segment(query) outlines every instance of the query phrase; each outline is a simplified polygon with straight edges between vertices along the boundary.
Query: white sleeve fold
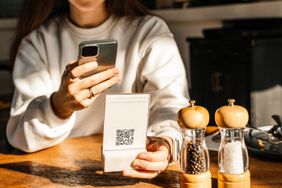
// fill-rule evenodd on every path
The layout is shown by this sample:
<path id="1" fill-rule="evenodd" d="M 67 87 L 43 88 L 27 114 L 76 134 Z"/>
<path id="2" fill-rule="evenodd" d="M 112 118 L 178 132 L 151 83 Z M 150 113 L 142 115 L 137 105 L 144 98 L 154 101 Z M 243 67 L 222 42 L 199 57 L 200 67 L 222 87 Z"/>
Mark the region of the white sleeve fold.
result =
<path id="1" fill-rule="evenodd" d="M 141 74 L 141 81 L 143 92 L 147 92 L 152 94 L 150 112 L 150 125 L 148 129 L 148 136 L 170 137 L 175 142 L 175 150 L 174 157 L 176 157 L 179 153 L 182 140 L 182 134 L 177 122 L 177 112 L 182 108 L 188 105 L 188 98 L 189 100 L 186 75 L 184 66 L 174 39 L 170 32 L 165 35 L 162 35 L 150 41 L 143 59 L 142 58 L 143 68 Z"/>
<path id="2" fill-rule="evenodd" d="M 57 71 L 56 74 L 59 75 L 61 74 L 59 69 L 50 63 L 47 63 L 44 53 L 43 45 L 35 45 L 33 41 L 40 43 L 40 41 L 35 34 L 32 34 L 22 42 L 15 63 L 13 73 L 13 78 L 15 89 L 11 108 L 10 117 L 6 130 L 8 140 L 11 145 L 26 152 L 33 152 L 47 148 L 61 142 L 69 135 L 74 124 L 75 118 L 75 113 L 69 119 L 63 120 L 56 116 L 53 111 L 50 104 L 50 95 L 58 89 L 61 81 L 59 76 L 50 75 L 50 71 Z"/>
<path id="3" fill-rule="evenodd" d="M 33 152 L 47 148 L 57 144 L 63 141 L 69 134 L 73 126 L 75 119 L 75 113 L 68 119 L 61 119 L 55 115 L 51 107 L 49 98 L 45 96 L 41 96 L 31 101 L 27 107 L 26 110 L 22 109 L 18 109 L 18 112 L 15 112 L 10 118 L 7 127 L 7 137 L 10 144 L 15 147 L 26 152 Z"/>

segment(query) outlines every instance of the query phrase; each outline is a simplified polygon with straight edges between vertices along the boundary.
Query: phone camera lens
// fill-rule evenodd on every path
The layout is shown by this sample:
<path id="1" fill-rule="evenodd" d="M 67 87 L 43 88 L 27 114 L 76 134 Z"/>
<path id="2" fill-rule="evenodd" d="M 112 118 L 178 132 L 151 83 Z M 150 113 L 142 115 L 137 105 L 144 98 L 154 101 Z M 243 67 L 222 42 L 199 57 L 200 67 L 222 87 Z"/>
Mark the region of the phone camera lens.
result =
<path id="1" fill-rule="evenodd" d="M 98 53 L 98 46 L 87 46 L 83 48 L 82 51 L 82 55 L 83 57 L 92 56 L 96 56 Z"/>

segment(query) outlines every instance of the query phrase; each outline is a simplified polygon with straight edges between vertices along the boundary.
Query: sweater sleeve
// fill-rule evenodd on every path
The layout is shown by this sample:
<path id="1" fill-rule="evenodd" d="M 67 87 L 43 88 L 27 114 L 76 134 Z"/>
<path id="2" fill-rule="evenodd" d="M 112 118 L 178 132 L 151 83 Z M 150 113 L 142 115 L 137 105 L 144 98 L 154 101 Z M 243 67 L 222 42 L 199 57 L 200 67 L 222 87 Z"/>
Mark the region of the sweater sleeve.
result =
<path id="1" fill-rule="evenodd" d="M 39 43 L 40 40 L 32 40 L 32 35 L 31 37 L 24 39 L 19 49 L 16 59 L 13 72 L 13 78 L 15 89 L 11 108 L 10 117 L 7 125 L 6 132 L 9 143 L 16 148 L 26 152 L 33 152 L 47 148 L 56 144 L 64 140 L 69 134 L 73 126 L 75 119 L 75 113 L 68 120 L 61 119 L 54 114 L 50 104 L 50 95 L 57 89 L 58 85 L 53 84 L 56 82 L 60 85 L 60 80 L 59 76 L 56 81 L 53 75 L 51 79 L 50 70 L 55 68 L 47 64 L 44 57 L 44 53 L 40 53 L 42 47 Z M 38 41 L 36 43 L 31 41 Z"/>
<path id="2" fill-rule="evenodd" d="M 142 61 L 143 67 L 141 75 L 141 80 L 143 92 L 147 92 L 152 94 L 150 110 L 150 125 L 148 129 L 148 136 L 169 137 L 174 141 L 174 149 L 173 158 L 176 159 L 179 152 L 182 140 L 181 130 L 177 122 L 177 112 L 188 104 L 188 90 L 185 69 L 175 41 L 172 34 L 168 32 L 158 36 L 151 40 L 147 43 Z"/>

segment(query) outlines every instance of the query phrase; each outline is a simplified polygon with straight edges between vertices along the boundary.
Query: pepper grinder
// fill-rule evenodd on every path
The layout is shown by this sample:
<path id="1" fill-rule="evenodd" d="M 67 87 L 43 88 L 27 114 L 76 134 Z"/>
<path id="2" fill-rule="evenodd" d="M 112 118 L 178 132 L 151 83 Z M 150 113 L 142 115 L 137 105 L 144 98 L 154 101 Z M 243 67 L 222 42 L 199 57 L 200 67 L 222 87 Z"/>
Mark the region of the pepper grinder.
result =
<path id="1" fill-rule="evenodd" d="M 249 163 L 248 154 L 246 146 L 244 140 L 244 128 L 246 127 L 249 118 L 247 110 L 243 107 L 238 105 L 234 105 L 235 101 L 234 99 L 228 99 L 228 105 L 220 107 L 215 113 L 215 119 L 216 123 L 219 127 L 221 135 L 221 141 L 218 154 L 218 163 L 219 167 L 218 176 L 218 188 L 250 188 L 250 173 L 248 169 Z"/>
<path id="2" fill-rule="evenodd" d="M 209 113 L 204 107 L 200 106 L 195 106 L 195 100 L 189 100 L 190 106 L 181 109 L 178 113 L 178 123 L 182 129 L 183 139 L 181 150 L 181 154 L 180 161 L 181 165 L 180 182 L 180 188 L 211 188 L 211 175 L 209 169 L 209 155 L 205 140 L 205 129 L 209 121 Z"/>

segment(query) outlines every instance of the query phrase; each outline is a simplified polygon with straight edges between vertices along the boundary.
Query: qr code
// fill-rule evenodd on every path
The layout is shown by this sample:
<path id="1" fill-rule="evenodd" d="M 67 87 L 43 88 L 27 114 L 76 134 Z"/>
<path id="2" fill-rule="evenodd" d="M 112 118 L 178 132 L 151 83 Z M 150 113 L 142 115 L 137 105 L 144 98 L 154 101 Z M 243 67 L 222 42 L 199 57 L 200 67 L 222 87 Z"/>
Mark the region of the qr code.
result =
<path id="1" fill-rule="evenodd" d="M 135 129 L 117 129 L 116 132 L 116 143 L 117 147 L 119 145 L 132 145 L 134 140 L 134 135 Z"/>

